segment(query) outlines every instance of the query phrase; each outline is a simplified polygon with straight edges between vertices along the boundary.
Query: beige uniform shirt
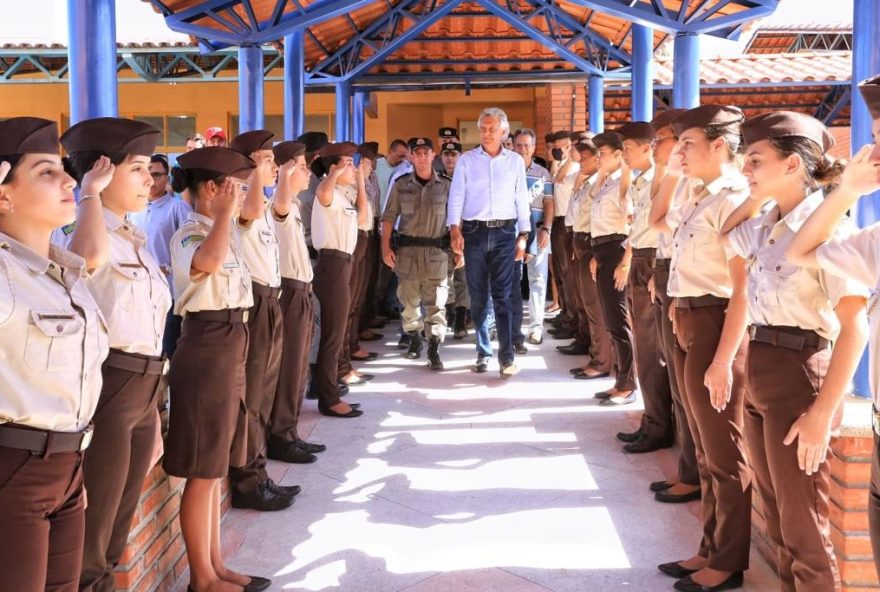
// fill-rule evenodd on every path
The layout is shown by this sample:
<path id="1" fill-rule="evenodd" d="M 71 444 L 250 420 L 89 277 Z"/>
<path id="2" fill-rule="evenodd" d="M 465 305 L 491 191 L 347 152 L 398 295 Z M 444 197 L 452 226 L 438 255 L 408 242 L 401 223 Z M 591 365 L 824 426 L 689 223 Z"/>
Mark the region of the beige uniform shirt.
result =
<path id="1" fill-rule="evenodd" d="M 316 196 L 312 210 L 312 220 L 311 229 L 313 246 L 316 250 L 331 249 L 353 254 L 357 242 L 358 218 L 358 212 L 355 206 L 357 188 L 353 186 L 344 187 L 337 185 L 334 190 L 332 200 L 329 206 L 322 205 Z"/>
<path id="2" fill-rule="evenodd" d="M 574 190 L 574 184 L 580 170 L 580 163 L 572 163 L 566 175 L 558 182 L 554 183 L 555 216 L 566 216 L 565 226 L 573 226 L 573 220 L 568 219 L 569 203 Z"/>
<path id="3" fill-rule="evenodd" d="M 632 206 L 628 193 L 625 205 L 621 204 L 620 193 L 620 185 L 623 171 L 619 169 L 612 174 L 607 176 L 601 186 L 595 183 L 591 185 L 590 198 L 591 202 L 590 227 L 591 238 L 595 238 L 615 234 L 629 234 L 629 219 L 632 213 Z"/>
<path id="4" fill-rule="evenodd" d="M 101 366 L 108 353 L 108 333 L 102 314 L 87 286 L 84 260 L 57 246 L 51 245 L 48 259 L 0 232 L 0 360 L 0 423 L 11 422 L 40 429 L 65 432 L 80 432 L 89 424 L 97 406 L 102 386 Z"/>
<path id="5" fill-rule="evenodd" d="M 172 269 L 174 277 L 175 313 L 182 316 L 192 312 L 231 309 L 247 309 L 253 306 L 253 298 L 250 275 L 246 266 L 241 245 L 238 240 L 237 232 L 231 232 L 227 257 L 221 269 L 214 273 L 209 274 L 199 273 L 191 276 L 193 256 L 212 228 L 213 220 L 200 214 L 192 212 L 188 219 L 175 233 L 171 240 Z"/>
<path id="6" fill-rule="evenodd" d="M 164 274 L 148 249 L 146 234 L 131 222 L 121 219 L 105 208 L 103 212 L 109 240 L 109 261 L 94 271 L 86 281 L 108 324 L 110 347 L 126 352 L 152 356 L 161 356 L 166 315 L 172 304 L 170 290 Z"/>
<path id="7" fill-rule="evenodd" d="M 301 213 L 299 200 L 293 200 L 289 214 L 282 220 L 275 217 L 274 221 L 279 247 L 280 257 L 281 277 L 309 283 L 313 280 L 313 271 L 305 238 L 304 226 Z"/>
<path id="8" fill-rule="evenodd" d="M 573 228 L 574 232 L 585 233 L 589 234 L 591 231 L 591 212 L 592 204 L 590 194 L 592 186 L 598 178 L 598 174 L 594 174 L 585 180 L 579 187 L 576 187 L 571 200 L 577 204 L 574 219 Z"/>
<path id="9" fill-rule="evenodd" d="M 264 215 L 254 220 L 246 227 L 242 226 L 237 218 L 235 225 L 242 246 L 245 262 L 252 281 L 273 288 L 280 287 L 281 277 L 279 246 L 275 226 L 272 220 L 272 206 L 269 200 L 264 201 Z"/>
<path id="10" fill-rule="evenodd" d="M 723 224 L 731 213 L 745 200 L 748 192 L 746 181 L 738 172 L 720 176 L 704 188 L 699 180 L 689 180 L 688 185 L 688 196 L 686 201 L 667 214 L 667 223 L 673 230 L 673 250 L 668 287 L 669 295 L 675 297 L 695 297 L 711 295 L 729 299 L 733 293 L 732 279 L 729 272 L 728 261 L 736 255 L 731 248 L 723 246 L 720 235 Z"/>
<path id="11" fill-rule="evenodd" d="M 868 308 L 870 327 L 869 349 L 871 353 L 869 357 L 869 378 L 875 406 L 880 408 L 880 360 L 878 360 L 878 348 L 880 348 L 880 224 L 875 224 L 847 235 L 835 236 L 816 250 L 817 261 L 823 270 L 855 280 L 873 292 Z"/>
<path id="12" fill-rule="evenodd" d="M 670 230 L 669 232 L 658 232 L 656 259 L 671 259 L 673 251 L 673 234 Z M 686 200 L 689 193 L 689 182 L 684 178 L 680 177 L 677 185 L 675 189 L 670 207 L 670 212 L 679 207 Z"/>
<path id="13" fill-rule="evenodd" d="M 868 297 L 868 290 L 854 280 L 841 278 L 818 269 L 795 266 L 787 260 L 785 254 L 796 233 L 811 214 L 823 201 L 823 191 L 816 191 L 780 220 L 778 206 L 763 215 L 740 224 L 729 235 L 732 251 L 748 261 L 748 293 L 750 322 L 758 325 L 797 327 L 813 331 L 830 340 L 836 339 L 840 329 L 834 310 L 841 299 L 847 296 Z M 836 232 L 837 236 L 850 235 L 853 230 L 850 221 L 844 220 Z"/>
<path id="14" fill-rule="evenodd" d="M 651 228 L 649 219 L 652 202 L 652 186 L 656 168 L 652 167 L 634 179 L 629 188 L 629 198 L 633 205 L 633 219 L 629 234 L 629 240 L 631 248 L 656 248 L 658 244 L 658 232 Z"/>

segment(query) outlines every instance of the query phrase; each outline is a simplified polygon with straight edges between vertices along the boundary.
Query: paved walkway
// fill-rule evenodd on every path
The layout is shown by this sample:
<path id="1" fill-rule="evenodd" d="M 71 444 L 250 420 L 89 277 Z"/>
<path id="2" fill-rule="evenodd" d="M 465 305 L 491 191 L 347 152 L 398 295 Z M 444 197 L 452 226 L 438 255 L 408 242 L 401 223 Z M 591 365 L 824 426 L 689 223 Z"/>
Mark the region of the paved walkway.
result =
<path id="1" fill-rule="evenodd" d="M 579 360 L 553 351 L 560 342 L 548 339 L 517 360 L 524 372 L 511 381 L 500 380 L 496 363 L 483 376 L 469 372 L 475 346 L 449 339 L 443 351 L 447 370 L 437 374 L 426 369 L 424 360 L 406 361 L 390 342 L 370 348 L 383 355 L 362 369 L 377 375 L 366 387 L 354 387 L 347 400 L 363 403 L 364 417 L 353 420 L 319 417 L 313 401 L 307 401 L 303 422 L 309 439 L 329 447 L 312 466 L 269 464 L 273 478 L 284 484 L 301 484 L 304 490 L 292 508 L 275 514 L 233 510 L 224 522 L 224 542 L 232 568 L 274 578 L 273 590 L 408 592 L 671 591 L 673 580 L 658 573 L 656 563 L 689 557 L 697 547 L 700 531 L 696 504 L 673 506 L 656 503 L 647 490 L 648 482 L 674 475 L 675 460 L 672 450 L 643 455 L 624 455 L 613 434 L 636 426 L 642 406 L 610 410 L 599 407 L 591 394 L 610 385 L 609 380 L 575 381 L 567 373 Z M 768 565 L 754 551 L 745 591 L 768 592 L 778 587 Z"/>

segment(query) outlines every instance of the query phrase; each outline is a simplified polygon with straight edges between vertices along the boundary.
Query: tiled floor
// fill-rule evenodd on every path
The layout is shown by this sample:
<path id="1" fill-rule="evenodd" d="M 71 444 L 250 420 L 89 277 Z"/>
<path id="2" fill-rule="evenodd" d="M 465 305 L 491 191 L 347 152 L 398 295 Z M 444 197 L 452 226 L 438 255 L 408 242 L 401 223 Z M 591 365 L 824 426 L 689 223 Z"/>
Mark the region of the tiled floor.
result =
<path id="1" fill-rule="evenodd" d="M 377 376 L 366 387 L 353 387 L 348 400 L 363 403 L 364 417 L 353 420 L 319 417 L 311 400 L 306 403 L 303 423 L 310 440 L 329 445 L 316 464 L 301 466 L 270 463 L 273 477 L 284 484 L 300 483 L 304 491 L 288 511 L 266 514 L 233 510 L 224 522 L 224 543 L 232 568 L 273 578 L 273 590 L 406 592 L 671 591 L 673 581 L 657 572 L 656 563 L 689 557 L 696 549 L 700 532 L 696 504 L 672 506 L 655 503 L 646 489 L 649 481 L 674 475 L 674 450 L 636 456 L 623 454 L 613 434 L 635 427 L 642 407 L 610 410 L 598 407 L 591 394 L 610 386 L 609 380 L 574 381 L 567 371 L 580 360 L 553 351 L 560 342 L 549 340 L 517 359 L 524 372 L 510 382 L 499 379 L 496 365 L 481 376 L 468 371 L 475 355 L 472 343 L 449 340 L 443 350 L 447 370 L 437 374 L 426 369 L 424 360 L 405 361 L 391 342 L 371 348 L 383 355 L 362 369 Z M 746 592 L 770 592 L 778 586 L 767 564 L 753 551 L 752 569 L 747 574 Z"/>

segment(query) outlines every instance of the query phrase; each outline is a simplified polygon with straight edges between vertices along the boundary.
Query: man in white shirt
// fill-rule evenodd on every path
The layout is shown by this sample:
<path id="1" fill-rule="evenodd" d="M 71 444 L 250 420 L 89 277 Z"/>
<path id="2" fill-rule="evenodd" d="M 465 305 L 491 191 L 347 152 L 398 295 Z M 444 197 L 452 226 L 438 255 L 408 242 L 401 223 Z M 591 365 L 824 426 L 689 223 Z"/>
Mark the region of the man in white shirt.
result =
<path id="1" fill-rule="evenodd" d="M 510 292 L 514 276 L 514 261 L 523 259 L 530 228 L 530 200 L 523 161 L 519 155 L 502 147 L 502 141 L 509 132 L 509 122 L 505 111 L 495 108 L 487 108 L 480 114 L 478 121 L 482 145 L 461 155 L 454 172 L 448 203 L 448 221 L 453 252 L 464 255 L 471 303 L 471 314 L 476 327 L 480 327 L 485 321 L 490 290 L 494 306 L 499 343 L 499 359 L 502 377 L 508 378 L 519 373 L 514 358 L 512 334 L 513 325 Z M 492 352 L 487 336 L 478 331 L 476 372 L 486 372 Z"/>

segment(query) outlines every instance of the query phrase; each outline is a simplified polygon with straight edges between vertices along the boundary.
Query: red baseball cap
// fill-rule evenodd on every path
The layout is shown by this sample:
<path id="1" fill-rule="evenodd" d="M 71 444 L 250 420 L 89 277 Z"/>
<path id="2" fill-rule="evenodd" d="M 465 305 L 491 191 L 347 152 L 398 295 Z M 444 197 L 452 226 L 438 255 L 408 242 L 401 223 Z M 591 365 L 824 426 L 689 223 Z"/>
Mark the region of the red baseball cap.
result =
<path id="1" fill-rule="evenodd" d="M 214 137 L 219 136 L 225 141 L 227 138 L 224 130 L 220 127 L 209 127 L 205 133 L 205 137 L 206 141 L 210 141 Z"/>

